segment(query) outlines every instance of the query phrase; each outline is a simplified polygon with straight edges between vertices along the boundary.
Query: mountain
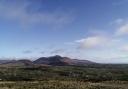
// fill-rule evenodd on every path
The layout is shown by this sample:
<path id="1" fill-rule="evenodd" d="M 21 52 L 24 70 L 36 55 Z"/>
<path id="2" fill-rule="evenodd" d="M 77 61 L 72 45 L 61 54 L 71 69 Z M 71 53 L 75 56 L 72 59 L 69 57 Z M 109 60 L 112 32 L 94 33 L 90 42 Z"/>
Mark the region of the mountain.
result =
<path id="1" fill-rule="evenodd" d="M 22 67 L 27 66 L 27 67 L 35 65 L 33 63 L 33 62 L 27 59 L 23 59 L 19 60 L 11 60 L 1 64 L 0 66 L 11 67 Z"/>
<path id="2" fill-rule="evenodd" d="M 1 66 L 4 67 L 25 67 L 40 66 L 71 66 L 69 65 L 82 66 L 91 64 L 95 64 L 96 63 L 86 60 L 72 59 L 68 57 L 64 57 L 57 55 L 56 56 L 44 57 L 38 58 L 38 59 L 34 61 L 30 61 L 29 59 L 13 60 L 0 60 L 0 68 Z"/>
<path id="3" fill-rule="evenodd" d="M 0 64 L 6 63 L 11 61 L 13 60 L 4 59 L 0 59 Z"/>
<path id="4" fill-rule="evenodd" d="M 46 57 L 42 57 L 38 59 L 33 62 L 35 64 L 40 64 L 53 65 L 61 66 L 62 65 L 70 65 L 71 64 L 70 60 L 71 61 L 69 58 L 65 58 L 57 55 L 56 56 Z"/>
<path id="5" fill-rule="evenodd" d="M 82 65 L 93 64 L 95 63 L 87 60 L 83 60 L 73 59 L 66 57 L 62 57 L 58 55 L 54 56 L 48 57 L 42 57 L 32 62 L 35 64 L 43 64 L 48 65 L 59 66 L 72 65 Z"/>

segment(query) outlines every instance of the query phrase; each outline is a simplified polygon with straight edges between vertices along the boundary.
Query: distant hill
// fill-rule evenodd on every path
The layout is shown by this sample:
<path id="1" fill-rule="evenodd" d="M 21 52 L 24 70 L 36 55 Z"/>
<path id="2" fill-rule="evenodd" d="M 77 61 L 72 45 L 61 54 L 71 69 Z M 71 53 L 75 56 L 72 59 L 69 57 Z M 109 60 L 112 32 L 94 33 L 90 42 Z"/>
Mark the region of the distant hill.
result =
<path id="1" fill-rule="evenodd" d="M 13 60 L 4 59 L 0 59 L 0 64 L 6 63 L 11 61 Z"/>
<path id="2" fill-rule="evenodd" d="M 66 57 L 62 57 L 58 55 L 54 56 L 48 57 L 42 57 L 38 59 L 33 62 L 35 64 L 43 64 L 48 65 L 59 66 L 72 65 L 82 65 L 91 64 L 95 63 L 87 60 L 83 60 L 73 59 Z"/>
<path id="3" fill-rule="evenodd" d="M 33 66 L 34 65 L 33 62 L 27 59 L 22 59 L 20 60 L 11 60 L 0 64 L 0 66 L 7 67 L 20 67 L 29 66 Z"/>
<path id="4" fill-rule="evenodd" d="M 28 59 L 12 60 L 0 60 L 0 66 L 9 67 L 21 67 L 28 66 L 26 67 L 37 66 L 66 66 L 73 65 L 80 66 L 78 65 L 82 66 L 90 64 L 94 64 L 95 63 L 87 60 L 72 59 L 68 57 L 64 57 L 57 55 L 55 56 L 45 57 L 41 57 L 38 59 L 34 61 L 31 61 Z"/>

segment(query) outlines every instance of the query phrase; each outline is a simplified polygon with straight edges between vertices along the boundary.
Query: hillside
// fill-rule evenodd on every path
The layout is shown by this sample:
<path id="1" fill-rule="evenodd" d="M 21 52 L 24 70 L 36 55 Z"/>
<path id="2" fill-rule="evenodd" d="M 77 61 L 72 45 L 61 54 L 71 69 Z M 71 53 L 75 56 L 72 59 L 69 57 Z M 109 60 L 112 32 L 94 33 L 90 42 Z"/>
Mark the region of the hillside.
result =
<path id="1" fill-rule="evenodd" d="M 11 60 L 0 64 L 0 67 L 30 67 L 34 65 L 33 62 L 27 59 L 22 59 L 18 60 Z"/>
<path id="2" fill-rule="evenodd" d="M 38 59 L 33 62 L 35 64 L 42 64 L 51 65 L 58 66 L 71 65 L 82 65 L 91 64 L 95 63 L 87 60 L 86 60 L 72 59 L 68 57 L 62 57 L 58 55 L 54 56 L 48 57 L 42 57 Z"/>
<path id="3" fill-rule="evenodd" d="M 28 66 L 26 67 L 30 66 L 28 67 L 33 66 L 41 66 L 41 65 L 45 66 L 43 65 L 48 66 L 72 66 L 70 65 L 74 66 L 73 65 L 77 66 L 81 65 L 79 66 L 83 66 L 91 64 L 95 64 L 96 63 L 86 60 L 72 59 L 68 57 L 64 57 L 57 55 L 54 56 L 46 57 L 41 57 L 33 61 L 32 61 L 29 59 L 21 59 L 17 60 L 19 59 L 13 60 L 1 60 L 0 62 L 0 66 L 8 67 L 13 66 L 14 67 L 21 66 L 19 67 Z"/>

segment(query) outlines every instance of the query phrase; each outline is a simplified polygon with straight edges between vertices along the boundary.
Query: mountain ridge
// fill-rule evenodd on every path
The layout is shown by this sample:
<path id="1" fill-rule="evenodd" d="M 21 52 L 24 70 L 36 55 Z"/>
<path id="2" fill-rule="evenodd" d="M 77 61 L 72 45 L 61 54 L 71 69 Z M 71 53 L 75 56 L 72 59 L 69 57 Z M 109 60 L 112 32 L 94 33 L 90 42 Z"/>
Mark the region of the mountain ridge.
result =
<path id="1" fill-rule="evenodd" d="M 58 56 L 60 55 L 54 55 L 56 56 L 45 57 L 41 57 L 33 61 L 29 60 L 31 59 L 27 59 L 13 60 L 9 60 L 3 61 L 5 60 L 0 61 L 0 65 L 6 65 L 4 66 L 8 65 L 11 66 L 9 65 L 15 66 L 22 65 L 27 66 L 42 65 L 58 66 L 63 66 L 78 65 L 84 65 L 82 66 L 89 64 L 94 64 L 96 63 L 88 60 L 87 60 L 71 59 L 73 58 Z"/>

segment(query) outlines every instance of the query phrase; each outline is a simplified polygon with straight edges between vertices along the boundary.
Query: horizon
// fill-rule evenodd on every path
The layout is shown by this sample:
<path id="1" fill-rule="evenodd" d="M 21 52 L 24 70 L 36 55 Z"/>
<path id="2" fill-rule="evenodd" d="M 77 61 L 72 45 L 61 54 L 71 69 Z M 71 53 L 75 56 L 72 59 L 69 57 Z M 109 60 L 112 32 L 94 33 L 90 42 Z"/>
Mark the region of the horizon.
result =
<path id="1" fill-rule="evenodd" d="M 0 58 L 0 60 L 3 60 L 1 61 L 6 60 L 11 60 L 9 61 L 14 60 L 16 61 L 21 60 L 28 60 L 33 62 L 34 61 L 35 61 L 40 58 L 44 57 L 48 58 L 46 57 L 53 57 L 58 56 L 63 57 L 67 57 L 73 60 L 76 60 L 74 59 L 79 60 L 84 60 L 96 63 L 101 64 L 114 64 L 112 65 L 117 64 L 117 65 L 120 64 L 126 64 L 127 66 L 128 63 L 124 62 L 118 63 L 120 62 L 103 62 L 91 61 L 91 58 L 90 60 L 88 59 L 82 59 L 74 58 L 66 56 L 56 55 L 50 55 L 52 56 L 47 56 L 33 57 L 25 57 L 21 58 L 20 56 L 19 58 L 17 57 L 7 58 L 3 57 L 5 58 Z"/>
<path id="2" fill-rule="evenodd" d="M 15 0 L 0 0 L 0 38 L 0 59 L 5 58 L 31 58 L 46 57 L 56 55 L 66 56 L 67 57 L 87 60 L 96 62 L 101 63 L 124 63 L 128 64 L 128 40 L 127 42 L 128 36 L 128 14 L 127 10 L 128 6 L 128 0 L 98 0 L 94 1 L 86 0 L 48 0 L 23 0 L 19 1 Z"/>

